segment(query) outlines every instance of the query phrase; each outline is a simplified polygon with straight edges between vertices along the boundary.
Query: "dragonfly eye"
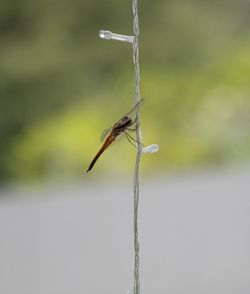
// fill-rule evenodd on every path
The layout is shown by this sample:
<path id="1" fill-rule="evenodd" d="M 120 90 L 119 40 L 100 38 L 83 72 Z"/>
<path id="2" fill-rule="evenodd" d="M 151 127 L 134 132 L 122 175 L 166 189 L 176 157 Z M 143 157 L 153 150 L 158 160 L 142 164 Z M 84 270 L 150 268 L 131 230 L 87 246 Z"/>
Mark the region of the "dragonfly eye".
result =
<path id="1" fill-rule="evenodd" d="M 132 120 L 130 117 L 126 116 L 122 119 L 122 122 L 125 124 L 131 124 Z"/>
<path id="2" fill-rule="evenodd" d="M 116 128 L 119 129 L 121 129 L 129 127 L 132 123 L 132 119 L 130 117 L 126 116 L 125 116 L 116 124 Z"/>

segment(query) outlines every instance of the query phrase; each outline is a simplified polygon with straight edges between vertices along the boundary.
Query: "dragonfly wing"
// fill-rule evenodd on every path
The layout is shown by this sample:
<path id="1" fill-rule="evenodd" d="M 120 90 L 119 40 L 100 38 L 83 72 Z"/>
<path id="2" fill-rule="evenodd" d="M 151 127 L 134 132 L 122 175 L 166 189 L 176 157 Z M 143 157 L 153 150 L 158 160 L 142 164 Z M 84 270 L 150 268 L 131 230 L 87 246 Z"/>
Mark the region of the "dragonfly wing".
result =
<path id="1" fill-rule="evenodd" d="M 145 99 L 143 98 L 137 102 L 131 110 L 124 115 L 125 116 L 131 116 L 129 115 L 133 112 L 137 105 L 138 105 Z"/>
<path id="2" fill-rule="evenodd" d="M 110 128 L 105 129 L 102 133 L 100 137 L 100 141 L 104 141 L 104 140 L 108 135 L 112 127 L 108 127 Z"/>

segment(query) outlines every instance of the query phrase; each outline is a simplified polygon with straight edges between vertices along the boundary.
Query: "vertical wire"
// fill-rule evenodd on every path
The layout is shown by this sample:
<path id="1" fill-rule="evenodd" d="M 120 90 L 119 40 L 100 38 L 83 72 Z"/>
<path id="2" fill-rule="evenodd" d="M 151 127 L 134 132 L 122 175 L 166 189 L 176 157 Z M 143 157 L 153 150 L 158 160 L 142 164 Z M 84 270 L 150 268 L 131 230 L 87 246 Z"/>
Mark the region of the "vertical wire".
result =
<path id="1" fill-rule="evenodd" d="M 142 137 L 140 128 L 139 111 L 139 105 L 138 103 L 140 99 L 140 90 L 139 85 L 140 79 L 139 56 L 138 41 L 139 33 L 138 10 L 138 0 L 132 0 L 133 16 L 134 17 L 133 22 L 134 39 L 133 44 L 133 58 L 135 74 L 135 100 L 136 108 L 135 106 L 136 129 L 136 134 L 137 148 L 135 168 L 134 175 L 134 249 L 135 253 L 134 268 L 134 294 L 140 294 L 140 281 L 139 268 L 140 264 L 139 253 L 139 247 L 138 224 L 138 215 L 139 193 L 139 167 L 142 150 Z"/>

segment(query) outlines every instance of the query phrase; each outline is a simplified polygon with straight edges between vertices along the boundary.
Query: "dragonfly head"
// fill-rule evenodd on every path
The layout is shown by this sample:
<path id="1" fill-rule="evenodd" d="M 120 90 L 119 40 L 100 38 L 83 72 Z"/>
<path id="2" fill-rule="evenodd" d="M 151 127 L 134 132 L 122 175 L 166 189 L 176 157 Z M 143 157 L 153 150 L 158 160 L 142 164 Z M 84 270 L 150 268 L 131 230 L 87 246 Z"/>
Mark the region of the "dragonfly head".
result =
<path id="1" fill-rule="evenodd" d="M 133 123 L 132 119 L 130 117 L 126 116 L 122 117 L 124 118 L 121 118 L 119 122 L 115 125 L 115 129 L 120 131 L 124 131 L 126 128 L 130 127 Z"/>
<path id="2" fill-rule="evenodd" d="M 121 126 L 125 127 L 123 128 L 129 127 L 132 123 L 132 119 L 130 117 L 126 116 L 124 116 L 121 120 Z"/>

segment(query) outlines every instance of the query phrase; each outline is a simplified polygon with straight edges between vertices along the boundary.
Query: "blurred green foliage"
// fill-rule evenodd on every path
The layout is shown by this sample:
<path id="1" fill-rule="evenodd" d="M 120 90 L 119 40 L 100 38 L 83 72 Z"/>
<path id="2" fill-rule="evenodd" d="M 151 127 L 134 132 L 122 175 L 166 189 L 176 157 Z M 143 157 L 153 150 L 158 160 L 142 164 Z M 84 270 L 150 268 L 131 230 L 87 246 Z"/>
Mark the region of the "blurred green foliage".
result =
<path id="1" fill-rule="evenodd" d="M 131 1 L 49 0 L 13 0 L 0 2 L 0 55 L 0 177 L 2 181 L 16 179 L 27 180 L 52 176 L 64 176 L 82 175 L 100 144 L 98 138 L 100 132 L 121 117 L 133 105 L 134 85 L 131 49 L 128 44 L 98 39 L 98 29 L 109 29 L 117 33 L 132 34 Z M 143 157 L 142 168 L 146 170 L 167 169 L 220 164 L 242 161 L 250 158 L 250 17 L 250 2 L 226 0 L 214 1 L 197 0 L 167 1 L 139 1 L 140 27 L 141 91 L 145 101 L 141 108 L 142 127 L 145 144 L 159 143 L 161 149 L 156 155 Z M 134 156 L 131 146 L 123 140 L 109 150 L 95 172 L 107 170 L 120 173 L 132 169 Z"/>

